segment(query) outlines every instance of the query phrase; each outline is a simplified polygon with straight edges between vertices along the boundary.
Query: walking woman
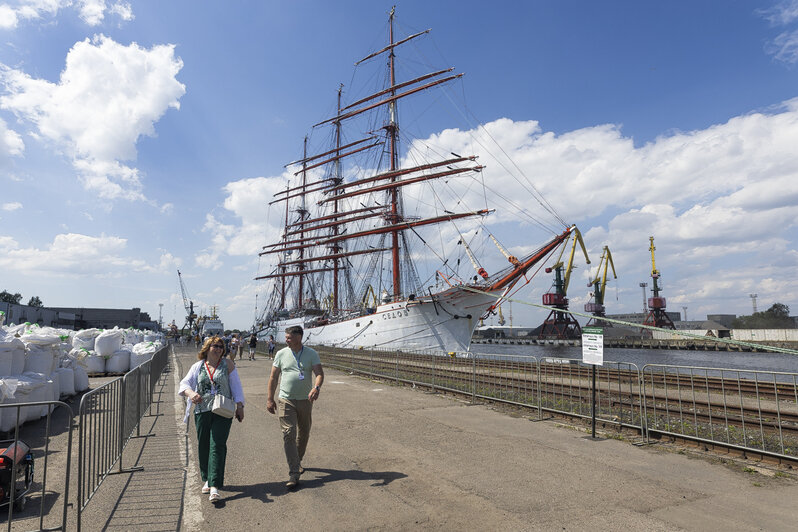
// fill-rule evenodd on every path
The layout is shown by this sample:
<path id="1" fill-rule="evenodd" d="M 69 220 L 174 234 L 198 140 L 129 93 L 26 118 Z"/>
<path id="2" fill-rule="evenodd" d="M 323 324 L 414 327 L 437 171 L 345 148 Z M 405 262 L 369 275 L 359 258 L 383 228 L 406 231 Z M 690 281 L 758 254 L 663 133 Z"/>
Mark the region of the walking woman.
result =
<path id="1" fill-rule="evenodd" d="M 198 354 L 198 361 L 191 367 L 179 385 L 179 394 L 188 400 L 184 422 L 188 421 L 190 406 L 194 404 L 194 418 L 198 440 L 198 453 L 201 477 L 204 482 L 201 493 L 208 493 L 210 501 L 215 502 L 221 499 L 218 490 L 224 485 L 224 474 L 227 449 L 227 442 L 233 418 L 227 418 L 212 412 L 215 394 L 221 394 L 233 400 L 236 404 L 235 418 L 240 422 L 244 419 L 244 396 L 241 382 L 233 361 L 223 357 L 225 350 L 224 341 L 217 337 L 209 337 Z"/>

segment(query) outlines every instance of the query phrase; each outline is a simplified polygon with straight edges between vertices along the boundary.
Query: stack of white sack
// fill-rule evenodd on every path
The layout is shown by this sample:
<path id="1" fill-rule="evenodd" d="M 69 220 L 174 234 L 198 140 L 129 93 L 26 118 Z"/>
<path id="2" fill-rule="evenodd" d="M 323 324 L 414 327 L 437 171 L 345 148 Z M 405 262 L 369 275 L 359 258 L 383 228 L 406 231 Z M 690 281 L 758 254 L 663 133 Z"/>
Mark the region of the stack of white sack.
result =
<path id="1" fill-rule="evenodd" d="M 127 345 L 123 345 L 110 356 L 105 359 L 105 367 L 106 373 L 125 373 L 130 370 L 131 356 L 131 347 Z"/>
<path id="2" fill-rule="evenodd" d="M 25 361 L 25 345 L 20 339 L 8 334 L 4 334 L 0 330 L 0 378 L 11 376 L 19 375 L 24 371 Z"/>
<path id="3" fill-rule="evenodd" d="M 60 366 L 63 368 L 68 368 L 72 370 L 74 375 L 74 387 L 76 392 L 81 392 L 89 389 L 88 366 L 87 358 L 95 354 L 93 352 L 83 348 L 79 349 L 73 348 L 69 353 L 62 357 Z M 94 356 L 101 361 L 104 371 L 104 359 Z"/>
<path id="4" fill-rule="evenodd" d="M 126 344 L 135 345 L 143 341 L 144 335 L 142 331 L 136 329 L 131 328 L 124 330 L 124 343 Z"/>
<path id="5" fill-rule="evenodd" d="M 54 401 L 74 395 L 77 389 L 84 390 L 88 388 L 88 378 L 83 382 L 81 375 L 70 368 L 59 367 L 66 358 L 67 360 L 70 336 L 68 331 L 35 325 L 23 324 L 23 326 L 0 327 L 0 403 L 4 405 L 31 402 Z M 25 407 L 18 410 L 12 407 L 0 408 L 0 432 L 6 432 L 14 429 L 16 425 L 45 416 L 52 407 L 47 405 Z"/>
<path id="6" fill-rule="evenodd" d="M 99 355 L 105 357 L 109 357 L 112 355 L 122 347 L 124 338 L 124 332 L 118 328 L 102 331 L 95 339 L 94 346 L 94 351 Z"/>
<path id="7" fill-rule="evenodd" d="M 95 338 L 102 332 L 98 329 L 95 328 L 91 329 L 87 329 L 79 331 L 73 335 L 72 346 L 79 349 L 84 348 L 91 351 L 95 350 Z"/>
<path id="8" fill-rule="evenodd" d="M 151 359 L 155 352 L 159 350 L 161 346 L 156 342 L 140 342 L 133 347 L 130 359 L 130 367 L 132 369 Z"/>

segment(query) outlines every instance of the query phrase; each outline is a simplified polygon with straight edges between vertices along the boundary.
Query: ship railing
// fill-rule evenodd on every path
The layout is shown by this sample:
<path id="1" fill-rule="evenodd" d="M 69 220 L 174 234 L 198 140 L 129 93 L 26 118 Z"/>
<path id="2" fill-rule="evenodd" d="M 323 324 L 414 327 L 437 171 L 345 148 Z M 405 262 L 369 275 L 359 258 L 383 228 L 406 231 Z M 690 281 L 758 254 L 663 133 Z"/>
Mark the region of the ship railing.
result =
<path id="1" fill-rule="evenodd" d="M 141 434 L 141 422 L 145 416 L 159 416 L 160 401 L 153 410 L 153 396 L 167 366 L 172 345 L 167 345 L 153 354 L 152 358 L 126 373 L 84 394 L 80 401 L 78 426 L 79 432 L 77 474 L 77 529 L 80 530 L 82 514 L 102 483 L 109 475 L 143 470 L 143 467 L 123 467 L 123 451 L 131 439 L 150 436 Z"/>
<path id="2" fill-rule="evenodd" d="M 14 528 L 34 529 L 31 521 L 38 519 L 35 530 L 66 530 L 69 497 L 73 418 L 72 408 L 62 401 L 41 401 L 20 403 L 7 402 L 0 405 L 0 416 L 5 427 L 13 424 L 14 430 L 4 433 L 7 438 L 0 442 L 3 452 L 7 456 L 0 464 L 0 514 L 5 513 L 7 521 L 7 530 Z M 33 423 L 22 424 L 31 417 L 30 412 L 45 413 L 42 418 Z M 28 453 L 21 452 L 27 447 Z"/>
<path id="3" fill-rule="evenodd" d="M 596 421 L 605 428 L 629 429 L 640 433 L 641 443 L 664 437 L 680 439 L 794 463 L 798 456 L 798 373 L 773 372 L 649 364 L 639 368 L 634 363 L 605 361 L 596 371 Z M 378 349 L 349 349 L 321 348 L 324 364 L 354 374 L 383 379 L 435 392 L 449 392 L 468 397 L 472 403 L 488 401 L 534 409 L 539 420 L 554 414 L 591 420 L 593 400 L 591 366 L 577 359 L 515 355 Z"/>

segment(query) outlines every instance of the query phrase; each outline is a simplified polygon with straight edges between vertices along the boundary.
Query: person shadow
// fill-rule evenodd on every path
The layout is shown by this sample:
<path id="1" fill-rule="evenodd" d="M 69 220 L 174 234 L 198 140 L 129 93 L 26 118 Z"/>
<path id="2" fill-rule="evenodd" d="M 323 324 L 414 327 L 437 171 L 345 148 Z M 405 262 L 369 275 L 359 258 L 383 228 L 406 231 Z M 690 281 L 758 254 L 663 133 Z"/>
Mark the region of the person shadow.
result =
<path id="1" fill-rule="evenodd" d="M 231 494 L 216 502 L 216 507 L 224 507 L 226 502 L 241 499 L 251 498 L 267 503 L 272 502 L 273 498 L 278 497 L 297 490 L 318 488 L 327 484 L 343 480 L 365 481 L 370 483 L 370 487 L 386 486 L 395 480 L 406 478 L 406 474 L 400 472 L 390 471 L 375 472 L 356 470 L 342 470 L 319 468 L 306 468 L 299 485 L 295 490 L 290 490 L 285 487 L 285 482 L 270 482 L 246 485 L 226 485 L 223 490 Z M 313 473 L 317 474 L 313 478 L 309 478 Z"/>

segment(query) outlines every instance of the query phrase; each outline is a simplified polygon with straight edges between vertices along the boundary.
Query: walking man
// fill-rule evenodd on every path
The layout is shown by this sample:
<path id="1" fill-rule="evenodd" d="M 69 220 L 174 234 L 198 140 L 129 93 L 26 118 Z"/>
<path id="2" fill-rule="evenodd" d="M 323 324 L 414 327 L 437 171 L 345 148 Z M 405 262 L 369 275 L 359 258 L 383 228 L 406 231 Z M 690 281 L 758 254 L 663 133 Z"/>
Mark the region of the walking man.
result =
<path id="1" fill-rule="evenodd" d="M 305 471 L 301 465 L 308 443 L 311 426 L 312 403 L 318 399 L 324 379 L 324 373 L 318 353 L 314 349 L 302 345 L 303 329 L 297 325 L 286 329 L 285 338 L 287 346 L 279 351 L 275 356 L 267 388 L 267 410 L 273 414 L 277 413 L 283 435 L 285 452 L 289 468 L 289 479 L 285 486 L 289 489 L 298 487 L 300 475 Z M 273 399 L 280 379 L 280 389 L 277 404 Z"/>

